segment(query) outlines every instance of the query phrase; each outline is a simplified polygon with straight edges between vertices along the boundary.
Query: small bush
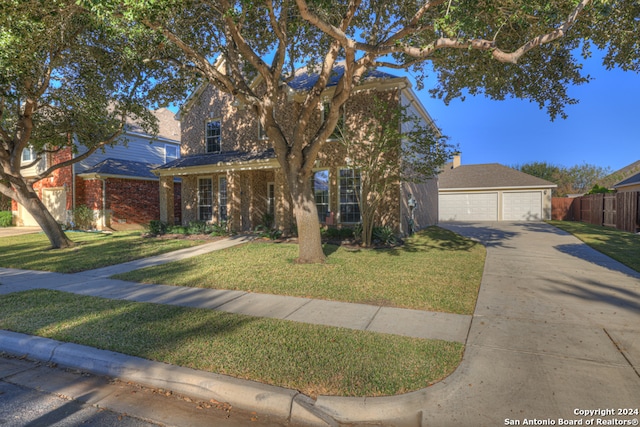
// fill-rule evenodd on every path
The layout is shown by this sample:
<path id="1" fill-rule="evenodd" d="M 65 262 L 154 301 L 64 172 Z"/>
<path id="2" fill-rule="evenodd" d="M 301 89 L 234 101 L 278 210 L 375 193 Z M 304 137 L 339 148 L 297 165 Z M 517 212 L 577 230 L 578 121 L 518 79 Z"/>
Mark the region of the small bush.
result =
<path id="1" fill-rule="evenodd" d="M 269 228 L 263 225 L 260 225 L 255 228 L 255 232 L 259 237 L 266 238 L 273 240 L 279 239 L 282 235 L 283 234 L 281 230 L 273 228 Z"/>
<path id="2" fill-rule="evenodd" d="M 384 245 L 395 245 L 398 241 L 393 230 L 387 226 L 382 227 L 374 227 L 372 234 L 372 240 L 376 243 Z"/>
<path id="3" fill-rule="evenodd" d="M 209 229 L 209 234 L 213 236 L 226 236 L 230 234 L 228 230 L 228 225 L 226 221 L 222 221 L 222 222 L 215 224 L 210 224 Z"/>
<path id="4" fill-rule="evenodd" d="M 187 235 L 187 227 L 179 225 L 175 225 L 173 226 L 167 226 L 166 234 L 180 234 Z"/>
<path id="5" fill-rule="evenodd" d="M 159 220 L 153 220 L 149 222 L 148 228 L 149 234 L 157 236 L 158 235 L 162 235 L 166 234 L 168 228 L 166 223 L 163 222 Z"/>
<path id="6" fill-rule="evenodd" d="M 187 229 L 187 234 L 207 234 L 211 231 L 211 227 L 204 221 L 192 221 L 188 224 Z"/>
<path id="7" fill-rule="evenodd" d="M 12 222 L 12 212 L 10 211 L 0 211 L 0 227 L 8 227 L 13 225 Z"/>
<path id="8" fill-rule="evenodd" d="M 329 228 L 322 230 L 323 237 L 331 239 L 339 239 L 354 238 L 354 229 L 350 228 L 342 227 L 344 228 Z"/>
<path id="9" fill-rule="evenodd" d="M 70 224 L 70 228 L 73 229 L 87 230 L 95 228 L 94 219 L 94 212 L 85 205 L 80 205 L 72 210 L 72 223 Z"/>

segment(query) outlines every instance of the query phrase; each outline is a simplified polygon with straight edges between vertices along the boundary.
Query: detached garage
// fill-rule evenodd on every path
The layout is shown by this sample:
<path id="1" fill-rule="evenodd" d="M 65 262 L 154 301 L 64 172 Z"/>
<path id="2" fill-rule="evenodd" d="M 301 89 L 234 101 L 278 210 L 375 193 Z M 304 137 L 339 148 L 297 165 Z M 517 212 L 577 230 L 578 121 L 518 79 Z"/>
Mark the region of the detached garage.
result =
<path id="1" fill-rule="evenodd" d="M 550 182 L 515 170 L 499 164 L 461 165 L 458 156 L 446 170 L 439 175 L 439 221 L 538 221 L 551 219 L 551 190 L 557 186 Z"/>

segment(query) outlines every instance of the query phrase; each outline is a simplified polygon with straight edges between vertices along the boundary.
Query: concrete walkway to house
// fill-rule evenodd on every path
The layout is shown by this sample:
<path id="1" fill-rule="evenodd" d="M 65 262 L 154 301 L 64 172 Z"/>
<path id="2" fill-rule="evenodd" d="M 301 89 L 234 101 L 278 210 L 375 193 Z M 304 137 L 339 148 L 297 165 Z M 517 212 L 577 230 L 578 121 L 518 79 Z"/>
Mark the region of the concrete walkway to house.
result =
<path id="1" fill-rule="evenodd" d="M 398 396 L 378 398 L 347 398 L 320 396 L 316 401 L 289 390 L 153 362 L 80 346 L 0 331 L 0 350 L 50 361 L 198 397 L 217 400 L 289 420 L 290 424 L 336 425 L 340 423 L 365 422 L 389 425 L 461 426 L 527 425 L 524 420 L 551 420 L 560 426 L 560 419 L 638 420 L 640 416 L 604 413 L 604 409 L 640 409 L 640 275 L 590 248 L 566 233 L 544 223 L 502 223 L 448 224 L 442 226 L 482 242 L 487 248 L 487 261 L 474 317 L 462 316 L 239 292 L 138 284 L 108 279 L 111 274 L 173 260 L 169 255 L 72 275 L 5 269 L 0 269 L 0 294 L 35 288 L 47 288 L 103 297 L 208 308 L 238 313 L 430 338 L 467 342 L 463 363 L 450 377 L 429 388 Z M 226 240 L 199 247 L 201 251 L 218 250 L 222 245 L 243 243 L 242 239 Z M 190 256 L 185 249 L 175 257 Z"/>

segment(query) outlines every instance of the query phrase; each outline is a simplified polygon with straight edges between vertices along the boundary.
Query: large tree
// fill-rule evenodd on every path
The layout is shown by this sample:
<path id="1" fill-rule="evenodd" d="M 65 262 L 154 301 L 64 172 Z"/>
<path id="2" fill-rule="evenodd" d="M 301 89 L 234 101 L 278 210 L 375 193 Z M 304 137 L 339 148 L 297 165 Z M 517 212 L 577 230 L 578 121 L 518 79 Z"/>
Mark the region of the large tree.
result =
<path id="1" fill-rule="evenodd" d="M 574 53 L 581 46 L 588 55 L 589 43 L 608 49 L 607 64 L 622 64 L 629 69 L 638 69 L 638 5 L 637 1 L 579 0 L 509 0 L 493 1 L 471 0 L 384 1 L 378 0 L 262 0 L 170 0 L 156 1 L 120 0 L 84 0 L 85 5 L 134 26 L 143 26 L 166 38 L 166 44 L 157 47 L 155 59 L 201 76 L 217 88 L 232 95 L 256 114 L 263 126 L 276 153 L 290 191 L 300 240 L 299 262 L 316 262 L 324 260 L 317 217 L 309 178 L 318 154 L 339 120 L 340 110 L 370 68 L 380 66 L 411 70 L 421 86 L 430 71 L 434 70 L 438 82 L 432 93 L 448 101 L 455 97 L 480 93 L 495 99 L 513 96 L 530 100 L 547 109 L 552 118 L 564 115 L 563 105 L 577 102 L 567 94 L 567 87 L 586 82 Z M 294 75 L 294 70 L 303 65 L 314 66 L 319 78 L 304 96 L 290 121 L 296 124 L 290 132 L 274 112 L 286 96 L 286 81 Z M 311 125 L 329 83 L 335 84 L 328 114 L 319 126 Z M 338 60 L 344 61 L 344 73 L 335 81 L 332 72 Z M 181 51 L 178 55 L 163 50 L 176 47 Z M 257 77 L 262 84 L 254 85 Z"/>
<path id="2" fill-rule="evenodd" d="M 21 204 L 35 219 L 47 236 L 54 248 L 64 248 L 72 244 L 38 196 L 34 184 L 57 170 L 82 160 L 100 148 L 123 141 L 121 135 L 127 122 L 133 121 L 149 132 L 157 131 L 155 119 L 145 107 L 155 85 L 163 82 L 163 72 L 154 72 L 138 56 L 143 50 L 135 47 L 135 38 L 127 38 L 70 0 L 0 0 L 0 192 Z M 51 154 L 66 149 L 72 150 L 75 157 L 55 163 L 58 157 Z M 23 153 L 27 149 L 33 155 L 28 162 L 23 163 Z"/>
<path id="3" fill-rule="evenodd" d="M 336 129 L 351 166 L 359 172 L 359 186 L 361 190 L 357 197 L 362 220 L 362 232 L 360 238 L 364 246 L 371 246 L 376 216 L 380 214 L 382 205 L 389 202 L 390 192 L 397 189 L 400 182 L 423 183 L 437 175 L 439 169 L 452 155 L 455 148 L 447 143 L 447 139 L 434 124 L 408 108 L 391 100 L 373 96 L 368 114 L 349 116 L 351 124 L 339 125 Z"/>

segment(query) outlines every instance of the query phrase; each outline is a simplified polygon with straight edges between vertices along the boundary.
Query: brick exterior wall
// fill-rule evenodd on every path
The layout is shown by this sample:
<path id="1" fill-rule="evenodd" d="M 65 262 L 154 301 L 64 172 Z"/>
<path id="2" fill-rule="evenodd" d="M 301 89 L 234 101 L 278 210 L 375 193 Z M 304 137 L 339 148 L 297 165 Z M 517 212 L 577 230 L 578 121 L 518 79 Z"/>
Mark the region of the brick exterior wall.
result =
<path id="1" fill-rule="evenodd" d="M 209 85 L 192 104 L 182 118 L 182 156 L 206 153 L 205 128 L 207 120 L 221 119 L 221 151 L 238 150 L 242 151 L 263 150 L 270 147 L 269 141 L 258 140 L 258 120 L 249 110 L 234 105 L 230 95 L 221 92 Z M 262 217 L 267 208 L 266 196 L 267 182 L 274 182 L 276 190 L 276 225 L 287 232 L 295 222 L 292 216 L 290 199 L 283 174 L 278 170 L 267 172 L 261 171 L 238 171 L 228 175 L 229 187 L 229 218 L 234 229 L 239 231 L 253 229 L 262 222 Z M 397 106 L 400 101 L 400 90 L 396 87 L 384 91 L 364 90 L 355 93 L 345 105 L 345 126 L 353 130 L 362 129 L 362 117 L 369 117 L 375 124 L 378 120 L 373 111 L 372 95 L 374 95 L 391 106 Z M 327 141 L 318 156 L 317 169 L 328 169 L 330 180 L 330 212 L 339 213 L 339 169 L 348 168 L 345 148 L 338 141 Z M 183 177 L 182 195 L 183 225 L 198 218 L 198 201 L 197 194 L 198 178 L 211 177 L 213 181 L 214 207 L 213 221 L 217 221 L 218 174 L 200 173 L 196 176 Z M 401 209 L 403 193 L 399 182 L 389 191 L 375 221 L 376 225 L 387 225 L 402 233 L 403 213 Z M 283 99 L 276 113 L 286 135 L 292 135 L 295 124 L 296 111 L 301 105 Z M 322 112 L 319 108 L 309 127 L 309 132 L 314 132 L 321 124 Z M 423 224 L 431 219 L 428 214 L 419 221 Z"/>

